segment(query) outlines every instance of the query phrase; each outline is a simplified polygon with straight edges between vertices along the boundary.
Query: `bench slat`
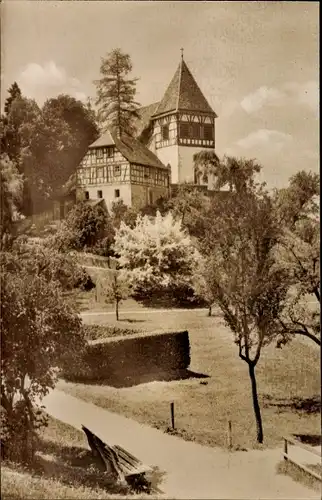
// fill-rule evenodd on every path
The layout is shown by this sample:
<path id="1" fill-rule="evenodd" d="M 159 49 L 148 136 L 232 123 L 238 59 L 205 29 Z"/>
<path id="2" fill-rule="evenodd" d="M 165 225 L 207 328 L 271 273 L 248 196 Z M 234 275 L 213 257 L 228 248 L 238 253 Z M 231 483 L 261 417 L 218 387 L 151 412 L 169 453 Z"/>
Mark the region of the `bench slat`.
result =
<path id="1" fill-rule="evenodd" d="M 152 470 L 151 467 L 145 465 L 138 459 L 121 447 L 117 445 L 110 447 L 97 436 L 84 426 L 81 426 L 87 437 L 88 443 L 93 453 L 99 457 L 107 468 L 106 460 L 117 472 L 118 467 L 125 476 L 140 475 Z"/>

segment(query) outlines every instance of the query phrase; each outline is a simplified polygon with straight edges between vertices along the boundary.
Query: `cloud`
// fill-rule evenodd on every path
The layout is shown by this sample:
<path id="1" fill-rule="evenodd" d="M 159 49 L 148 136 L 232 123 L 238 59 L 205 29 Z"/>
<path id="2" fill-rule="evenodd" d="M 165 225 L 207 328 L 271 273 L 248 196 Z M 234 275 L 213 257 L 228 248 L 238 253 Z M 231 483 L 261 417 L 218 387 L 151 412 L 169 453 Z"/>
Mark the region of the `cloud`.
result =
<path id="1" fill-rule="evenodd" d="M 237 145 L 244 149 L 263 148 L 269 149 L 274 152 L 281 151 L 286 144 L 292 142 L 292 136 L 289 134 L 275 130 L 265 129 L 257 129 L 259 130 L 250 133 L 250 134 L 236 142 Z"/>
<path id="2" fill-rule="evenodd" d="M 318 82 L 313 80 L 303 83 L 291 82 L 283 84 L 278 88 L 263 86 L 244 97 L 240 103 L 241 106 L 249 115 L 267 106 L 273 106 L 277 107 L 287 105 L 303 105 L 307 107 L 316 114 L 318 113 L 319 103 L 319 91 Z"/>
<path id="3" fill-rule="evenodd" d="M 62 93 L 66 93 L 85 102 L 86 98 L 86 94 L 83 92 L 81 83 L 77 78 L 69 76 L 64 68 L 59 66 L 53 61 L 47 61 L 43 65 L 36 63 L 29 63 L 20 74 L 17 80 L 24 94 L 37 100 L 42 102 L 46 99 Z"/>
<path id="4" fill-rule="evenodd" d="M 220 117 L 223 118 L 227 118 L 231 117 L 234 114 L 236 110 L 240 110 L 240 107 L 241 105 L 238 100 L 230 100 L 223 103 L 220 112 Z"/>
<path id="5" fill-rule="evenodd" d="M 263 86 L 259 88 L 254 92 L 248 95 L 241 101 L 240 105 L 246 112 L 250 114 L 257 111 L 266 105 L 271 106 L 273 105 L 278 106 L 283 104 L 284 93 L 277 89 Z"/>
<path id="6" fill-rule="evenodd" d="M 297 102 L 305 105 L 309 107 L 314 113 L 318 114 L 319 108 L 319 87 L 318 82 L 313 80 L 302 84 L 297 83 L 293 83 L 285 84 L 285 91 L 292 95 Z"/>

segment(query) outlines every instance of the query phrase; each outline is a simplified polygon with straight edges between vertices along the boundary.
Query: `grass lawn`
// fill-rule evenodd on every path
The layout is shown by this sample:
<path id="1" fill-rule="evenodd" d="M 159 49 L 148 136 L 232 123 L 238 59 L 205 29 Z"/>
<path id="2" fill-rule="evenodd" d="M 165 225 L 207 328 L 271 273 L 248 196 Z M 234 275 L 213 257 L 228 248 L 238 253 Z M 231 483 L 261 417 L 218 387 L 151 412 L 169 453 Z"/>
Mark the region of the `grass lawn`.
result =
<path id="1" fill-rule="evenodd" d="M 32 467 L 25 468 L 20 465 L 3 462 L 1 468 L 1 498 L 8 500 L 13 500 L 30 498 L 45 499 L 108 499 L 112 498 L 119 499 L 128 498 L 128 492 L 112 483 L 97 470 L 99 469 L 93 467 L 93 460 L 88 448 L 85 435 L 72 427 L 50 417 L 48 427 L 41 430 L 39 444 L 35 462 Z M 146 498 L 148 495 L 131 495 L 131 498 Z"/>
<path id="2" fill-rule="evenodd" d="M 256 447 L 256 431 L 251 398 L 250 383 L 247 366 L 238 356 L 237 348 L 232 341 L 231 333 L 218 316 L 208 317 L 205 311 L 160 312 L 152 313 L 147 310 L 144 314 L 132 314 L 123 307 L 118 327 L 130 328 L 142 331 L 176 331 L 185 329 L 189 331 L 191 350 L 191 371 L 210 377 L 167 381 L 155 381 L 131 387 L 117 388 L 101 385 L 91 385 L 59 382 L 58 388 L 87 401 L 166 431 L 170 424 L 170 402 L 175 402 L 175 422 L 177 433 L 186 439 L 193 440 L 205 445 L 227 447 L 228 420 L 232 422 L 233 446 L 247 448 Z M 265 446 L 282 446 L 282 436 L 286 434 L 320 434 L 320 371 L 319 349 L 309 344 L 295 341 L 281 349 L 276 349 L 273 345 L 264 349 L 256 371 L 263 420 Z M 91 316 L 85 318 L 86 323 L 117 325 L 113 315 Z"/>
<path id="3" fill-rule="evenodd" d="M 92 311 L 90 312 L 100 311 L 115 312 L 115 306 L 112 304 L 104 302 L 104 297 L 101 296 L 99 292 L 97 293 L 95 288 L 87 292 L 75 289 L 71 292 L 68 292 L 67 295 L 75 301 L 80 311 Z M 124 309 L 129 310 L 144 310 L 144 307 L 133 299 L 129 298 L 122 303 L 120 307 L 120 310 Z"/>

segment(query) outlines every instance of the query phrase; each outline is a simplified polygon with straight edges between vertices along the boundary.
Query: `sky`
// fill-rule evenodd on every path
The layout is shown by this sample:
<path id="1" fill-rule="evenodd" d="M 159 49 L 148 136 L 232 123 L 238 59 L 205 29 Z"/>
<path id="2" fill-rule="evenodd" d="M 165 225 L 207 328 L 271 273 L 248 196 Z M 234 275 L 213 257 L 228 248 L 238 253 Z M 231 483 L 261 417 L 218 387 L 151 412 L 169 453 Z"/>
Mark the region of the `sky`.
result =
<path id="1" fill-rule="evenodd" d="M 319 171 L 319 2 L 246 2 L 98 1 L 4 0 L 2 4 L 2 39 L 1 108 L 6 97 L 6 89 L 16 80 L 25 96 L 35 99 L 41 105 L 48 98 L 67 93 L 85 102 L 90 97 L 95 101 L 96 89 L 93 81 L 100 77 L 100 60 L 116 47 L 130 55 L 133 65 L 133 76 L 138 77 L 137 99 L 143 106 L 161 99 L 180 61 L 180 49 L 184 47 L 184 58 L 206 98 L 217 114 L 216 127 L 216 151 L 219 156 L 228 155 L 256 159 L 263 167 L 260 180 L 265 180 L 269 187 L 282 187 L 298 170 Z"/>

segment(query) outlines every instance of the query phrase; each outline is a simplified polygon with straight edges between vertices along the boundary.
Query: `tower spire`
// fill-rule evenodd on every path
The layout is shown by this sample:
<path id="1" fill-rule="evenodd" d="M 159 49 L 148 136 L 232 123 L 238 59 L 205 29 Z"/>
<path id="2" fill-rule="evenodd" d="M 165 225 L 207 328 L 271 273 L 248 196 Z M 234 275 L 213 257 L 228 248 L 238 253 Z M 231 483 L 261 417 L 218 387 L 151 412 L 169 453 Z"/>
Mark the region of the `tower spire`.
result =
<path id="1" fill-rule="evenodd" d="M 182 48 L 180 49 L 181 53 L 181 60 L 183 60 L 183 56 L 184 48 Z"/>

